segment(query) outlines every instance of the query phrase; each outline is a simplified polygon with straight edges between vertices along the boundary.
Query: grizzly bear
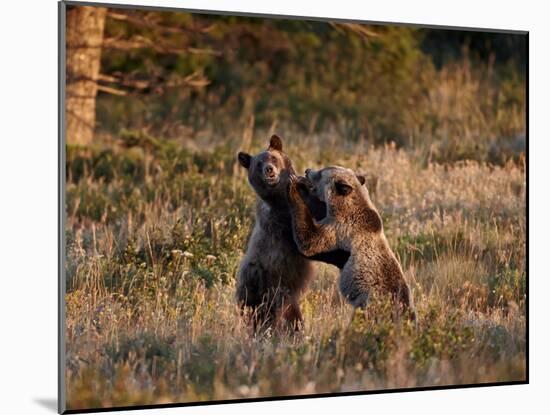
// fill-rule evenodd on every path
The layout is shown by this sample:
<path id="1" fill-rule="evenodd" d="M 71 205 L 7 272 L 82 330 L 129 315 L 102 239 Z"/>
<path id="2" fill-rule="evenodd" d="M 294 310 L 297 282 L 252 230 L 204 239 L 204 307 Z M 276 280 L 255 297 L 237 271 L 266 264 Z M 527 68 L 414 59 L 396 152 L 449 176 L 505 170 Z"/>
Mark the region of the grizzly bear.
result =
<path id="1" fill-rule="evenodd" d="M 306 169 L 306 176 L 293 179 L 289 187 L 289 196 L 293 221 L 293 231 L 299 250 L 307 256 L 336 249 L 342 249 L 350 252 L 350 257 L 340 272 L 339 289 L 346 299 L 354 308 L 366 308 L 369 296 L 373 294 L 382 295 L 390 294 L 398 306 L 399 311 L 406 311 L 411 319 L 415 320 L 416 316 L 412 305 L 410 292 L 404 277 L 400 264 L 392 251 L 384 234 L 381 217 L 371 201 L 366 186 L 364 176 L 357 175 L 351 170 L 341 167 L 328 167 L 317 171 Z M 325 210 L 324 218 L 320 220 L 311 216 L 310 209 L 318 211 Z"/>
<path id="2" fill-rule="evenodd" d="M 326 262 L 341 267 L 348 261 L 349 252 L 338 249 L 324 252 L 320 251 L 309 257 L 304 256 L 298 249 L 293 236 L 292 223 L 288 198 L 288 188 L 291 178 L 295 176 L 295 171 L 291 161 L 284 152 L 281 137 L 273 134 L 267 150 L 253 156 L 243 152 L 238 153 L 238 162 L 248 170 L 248 180 L 257 195 L 256 221 L 248 242 L 247 251 L 239 267 L 236 295 L 240 307 L 252 309 L 254 328 L 277 326 L 282 316 L 295 330 L 299 330 L 303 320 L 299 304 L 299 300 L 313 275 L 313 260 Z"/>

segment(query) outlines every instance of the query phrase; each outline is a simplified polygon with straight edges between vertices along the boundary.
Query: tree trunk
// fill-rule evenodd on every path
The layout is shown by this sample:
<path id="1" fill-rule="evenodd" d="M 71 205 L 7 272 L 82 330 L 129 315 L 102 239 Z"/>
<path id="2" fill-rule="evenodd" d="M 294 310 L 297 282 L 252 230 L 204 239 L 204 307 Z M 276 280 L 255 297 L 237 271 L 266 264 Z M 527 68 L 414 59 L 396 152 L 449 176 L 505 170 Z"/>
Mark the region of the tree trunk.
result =
<path id="1" fill-rule="evenodd" d="M 67 77 L 66 96 L 66 118 L 67 122 L 66 129 L 67 143 L 86 145 L 92 142 L 95 124 L 95 102 L 97 90 L 97 81 L 100 69 L 101 49 L 107 8 L 83 6 L 75 6 L 67 9 L 66 44 L 66 73 Z"/>

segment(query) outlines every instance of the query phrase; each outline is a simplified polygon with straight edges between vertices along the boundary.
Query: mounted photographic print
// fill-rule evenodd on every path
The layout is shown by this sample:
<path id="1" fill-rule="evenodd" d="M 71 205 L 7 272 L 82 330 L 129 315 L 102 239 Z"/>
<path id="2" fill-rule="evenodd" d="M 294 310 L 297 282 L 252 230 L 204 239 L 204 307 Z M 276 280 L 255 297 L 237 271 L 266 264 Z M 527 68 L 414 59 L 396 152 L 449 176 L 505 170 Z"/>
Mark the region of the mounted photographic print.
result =
<path id="1" fill-rule="evenodd" d="M 71 412 L 158 407 L 528 383 L 527 142 L 528 32 L 353 21 L 310 17 L 276 16 L 61 1 L 59 5 L 60 37 L 60 276 L 59 411 Z"/>

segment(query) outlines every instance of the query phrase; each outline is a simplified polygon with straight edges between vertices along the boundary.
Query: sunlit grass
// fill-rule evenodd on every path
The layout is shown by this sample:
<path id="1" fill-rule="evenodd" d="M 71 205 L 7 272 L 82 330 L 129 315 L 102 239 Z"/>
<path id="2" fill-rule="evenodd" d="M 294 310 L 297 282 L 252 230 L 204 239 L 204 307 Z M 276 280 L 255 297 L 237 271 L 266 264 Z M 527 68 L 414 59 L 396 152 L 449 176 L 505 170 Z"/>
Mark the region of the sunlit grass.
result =
<path id="1" fill-rule="evenodd" d="M 236 272 L 253 222 L 255 197 L 234 157 L 243 143 L 222 137 L 210 150 L 185 150 L 185 145 L 167 143 L 146 151 L 138 146 L 128 149 L 113 141 L 95 150 L 69 149 L 67 175 L 67 386 L 68 408 L 81 408 L 360 390 L 518 380 L 525 379 L 525 226 L 525 176 L 522 161 L 495 166 L 472 161 L 438 165 L 413 151 L 405 152 L 390 145 L 376 149 L 330 136 L 285 136 L 285 149 L 300 170 L 330 164 L 340 164 L 367 173 L 372 199 L 382 214 L 387 238 L 401 261 L 418 311 L 418 328 L 407 322 L 393 322 L 389 304 L 373 304 L 367 318 L 358 314 L 350 325 L 351 311 L 337 289 L 338 269 L 319 263 L 316 278 L 302 301 L 306 327 L 300 334 L 268 333 L 254 337 L 239 317 L 234 298 Z M 267 133 L 257 133 L 249 151 L 264 148 Z"/>

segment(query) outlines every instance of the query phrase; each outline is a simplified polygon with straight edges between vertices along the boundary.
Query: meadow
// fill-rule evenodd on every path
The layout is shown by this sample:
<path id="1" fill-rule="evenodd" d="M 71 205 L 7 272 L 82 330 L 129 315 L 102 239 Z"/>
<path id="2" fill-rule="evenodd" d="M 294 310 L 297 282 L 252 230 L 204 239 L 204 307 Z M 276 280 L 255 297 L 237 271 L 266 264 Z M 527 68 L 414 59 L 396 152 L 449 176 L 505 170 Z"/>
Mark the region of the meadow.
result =
<path id="1" fill-rule="evenodd" d="M 69 7 L 67 48 L 65 258 L 66 288 L 66 393 L 68 409 L 219 400 L 433 386 L 522 381 L 526 379 L 527 288 L 526 239 L 526 93 L 527 37 L 519 33 L 461 31 L 399 26 L 213 15 L 166 11 Z M 265 149 L 272 133 L 280 135 L 297 171 L 337 164 L 365 173 L 371 198 L 382 215 L 386 237 L 401 262 L 417 308 L 418 324 L 393 320 L 391 303 L 374 302 L 367 316 L 355 315 L 338 290 L 338 269 L 317 263 L 317 275 L 301 302 L 306 327 L 299 333 L 269 330 L 254 335 L 240 317 L 235 300 L 235 277 L 254 222 L 255 196 L 236 157 L 238 151 L 256 152 Z"/>
<path id="2" fill-rule="evenodd" d="M 66 377 L 68 409 L 277 396 L 462 384 L 520 381 L 526 378 L 526 168 L 523 153 L 507 156 L 512 146 L 501 140 L 497 158 L 463 157 L 458 160 L 439 157 L 433 146 L 403 148 L 392 143 L 373 147 L 364 139 L 351 140 L 337 131 L 303 133 L 274 125 L 269 129 L 254 128 L 253 116 L 241 128 L 225 135 L 205 132 L 194 137 L 159 140 L 147 134 L 130 131 L 101 137 L 90 147 L 67 146 L 66 227 Z M 305 321 L 304 330 L 297 334 L 269 332 L 254 336 L 240 319 L 234 298 L 236 273 L 254 221 L 255 196 L 235 156 L 238 150 L 257 152 L 266 147 L 269 134 L 274 131 L 283 136 L 286 150 L 300 173 L 306 168 L 338 164 L 366 173 L 372 200 L 380 211 L 389 243 L 400 259 L 417 308 L 418 328 L 406 321 L 393 322 L 389 304 L 375 304 L 377 312 L 351 319 L 351 310 L 337 290 L 338 269 L 318 263 L 317 274 L 301 304 Z"/>

